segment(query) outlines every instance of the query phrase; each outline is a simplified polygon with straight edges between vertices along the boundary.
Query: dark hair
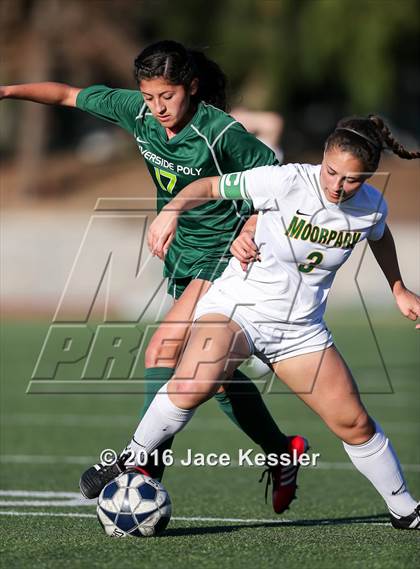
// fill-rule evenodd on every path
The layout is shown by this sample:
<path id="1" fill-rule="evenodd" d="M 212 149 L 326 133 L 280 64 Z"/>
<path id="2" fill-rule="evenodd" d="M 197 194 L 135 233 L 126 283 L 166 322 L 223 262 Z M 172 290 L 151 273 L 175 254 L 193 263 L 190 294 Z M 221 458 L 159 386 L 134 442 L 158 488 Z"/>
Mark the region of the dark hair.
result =
<path id="1" fill-rule="evenodd" d="M 325 148 L 327 150 L 331 148 L 337 148 L 349 152 L 363 162 L 366 172 L 374 172 L 378 167 L 382 150 L 389 149 L 398 156 L 404 159 L 411 159 L 420 158 L 420 152 L 411 152 L 407 150 L 393 137 L 389 128 L 385 123 L 382 118 L 376 115 L 370 115 L 366 118 L 362 117 L 351 117 L 340 120 L 331 135 L 327 138 Z"/>
<path id="2" fill-rule="evenodd" d="M 165 40 L 153 44 L 145 48 L 137 57 L 134 62 L 134 73 L 138 85 L 141 80 L 162 77 L 171 84 L 189 87 L 194 78 L 198 78 L 198 91 L 194 97 L 198 101 L 202 100 L 222 110 L 226 110 L 226 77 L 218 65 L 207 57 L 202 52 L 185 48 L 182 44 L 169 40 Z"/>

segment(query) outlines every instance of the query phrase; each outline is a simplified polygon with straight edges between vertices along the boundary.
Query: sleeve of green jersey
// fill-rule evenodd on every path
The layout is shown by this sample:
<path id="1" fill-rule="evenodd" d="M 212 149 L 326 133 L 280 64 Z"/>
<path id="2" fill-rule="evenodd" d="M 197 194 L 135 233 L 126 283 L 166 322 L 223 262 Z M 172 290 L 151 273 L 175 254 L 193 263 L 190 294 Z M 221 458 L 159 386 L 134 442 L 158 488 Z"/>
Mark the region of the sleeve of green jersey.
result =
<path id="1" fill-rule="evenodd" d="M 134 129 L 136 119 L 145 103 L 139 90 L 116 89 L 110 88 L 103 85 L 94 85 L 82 90 L 78 95 L 76 102 L 76 107 L 101 119 L 111 122 L 120 126 L 132 133 Z"/>
<path id="2" fill-rule="evenodd" d="M 224 130 L 223 134 L 219 135 L 216 145 L 216 150 L 219 160 L 219 164 L 223 173 L 236 173 L 262 166 L 278 164 L 274 152 L 250 133 L 238 122 L 233 122 L 233 124 Z M 244 194 L 238 196 L 238 190 L 234 188 L 226 199 L 246 199 L 249 203 L 250 207 L 253 207 L 252 201 L 248 199 Z M 237 188 L 236 184 L 232 185 Z"/>
<path id="3" fill-rule="evenodd" d="M 250 169 L 261 166 L 273 165 L 278 164 L 278 162 L 273 151 L 249 132 L 239 123 L 236 122 L 226 129 L 217 142 L 217 149 L 221 159 L 221 166 L 223 173 L 236 172 Z"/>

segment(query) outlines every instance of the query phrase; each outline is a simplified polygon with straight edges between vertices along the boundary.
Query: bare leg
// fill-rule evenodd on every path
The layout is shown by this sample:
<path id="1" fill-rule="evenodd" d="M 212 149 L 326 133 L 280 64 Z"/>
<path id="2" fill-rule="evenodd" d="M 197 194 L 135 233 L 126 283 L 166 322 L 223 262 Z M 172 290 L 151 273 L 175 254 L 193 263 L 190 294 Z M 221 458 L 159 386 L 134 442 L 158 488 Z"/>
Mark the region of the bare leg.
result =
<path id="1" fill-rule="evenodd" d="M 216 393 L 221 385 L 250 354 L 250 348 L 245 335 L 239 326 L 224 315 L 210 314 L 202 317 L 193 325 L 188 343 L 174 375 L 168 385 L 171 401 L 176 405 L 184 409 L 191 409 L 196 407 Z"/>
<path id="2" fill-rule="evenodd" d="M 198 301 L 210 287 L 211 283 L 200 279 L 194 279 L 189 284 L 179 299 L 175 301 L 173 306 L 169 311 L 150 341 L 146 350 L 145 359 L 146 368 L 157 367 L 162 367 L 175 368 L 189 333 L 196 305 Z"/>
<path id="3" fill-rule="evenodd" d="M 211 283 L 200 279 L 194 279 L 188 285 L 181 296 L 168 313 L 164 321 L 158 328 L 148 346 L 145 357 L 146 369 L 146 392 L 141 417 L 145 414 L 156 394 L 159 390 L 173 375 L 188 339 L 194 314 L 196 304 L 201 297 L 208 289 Z M 278 427 L 265 404 L 258 389 L 253 382 L 238 370 L 234 372 L 228 391 L 224 390 L 223 381 L 219 382 L 215 395 L 220 410 L 255 443 L 261 447 L 266 454 L 284 452 L 287 447 L 287 437 Z M 152 464 L 148 466 L 150 473 L 155 477 L 161 479 L 164 469 L 162 460 L 157 460 L 157 465 Z M 163 446 L 158 448 L 160 453 L 171 447 L 173 439 L 167 439 Z M 225 324 L 228 319 L 224 317 L 220 327 Z M 252 413 L 248 412 L 252 407 Z"/>
<path id="4" fill-rule="evenodd" d="M 191 418 L 196 407 L 216 393 L 221 381 L 230 375 L 242 361 L 249 356 L 250 350 L 246 337 L 238 325 L 222 315 L 206 315 L 192 326 L 190 338 L 174 376 L 169 383 L 161 388 L 140 423 L 130 444 L 131 449 L 136 453 L 140 450 L 145 450 L 148 455 L 163 443 L 184 428 Z"/>
<path id="5" fill-rule="evenodd" d="M 290 358 L 272 365 L 277 376 L 293 391 L 314 411 L 321 417 L 329 428 L 342 440 L 351 444 L 362 444 L 374 435 L 375 430 L 374 425 L 361 401 L 357 386 L 349 370 L 341 356 L 333 345 L 325 350 Z"/>
<path id="6" fill-rule="evenodd" d="M 419 522 L 418 506 L 408 491 L 399 461 L 390 442 L 378 424 L 370 418 L 360 399 L 357 387 L 348 368 L 336 348 L 332 346 L 325 350 L 288 359 L 273 365 L 276 374 L 313 410 L 321 417 L 329 428 L 342 440 L 346 451 L 354 465 L 374 486 L 384 499 L 392 515 L 391 519 L 394 525 L 400 523 L 401 518 L 408 516 L 403 523 L 405 527 L 416 528 Z"/>

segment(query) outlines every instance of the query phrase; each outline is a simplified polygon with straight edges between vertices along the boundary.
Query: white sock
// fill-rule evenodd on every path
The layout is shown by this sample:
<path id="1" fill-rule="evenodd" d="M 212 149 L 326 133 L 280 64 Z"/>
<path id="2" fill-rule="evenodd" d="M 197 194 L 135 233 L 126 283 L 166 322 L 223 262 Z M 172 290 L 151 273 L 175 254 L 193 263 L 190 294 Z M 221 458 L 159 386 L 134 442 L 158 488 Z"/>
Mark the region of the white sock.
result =
<path id="1" fill-rule="evenodd" d="M 351 445 L 343 442 L 344 448 L 349 456 L 353 464 L 373 485 L 383 498 L 391 511 L 401 516 L 406 516 L 412 513 L 417 504 L 408 491 L 399 461 L 395 452 L 389 440 L 383 432 L 379 424 L 375 423 L 376 432 L 372 438 L 365 443 L 358 445 Z"/>
<path id="2" fill-rule="evenodd" d="M 142 450 L 149 454 L 163 442 L 183 429 L 192 417 L 196 409 L 187 410 L 179 408 L 172 403 L 167 392 L 167 383 L 160 388 L 139 424 L 128 447 L 136 454 Z"/>

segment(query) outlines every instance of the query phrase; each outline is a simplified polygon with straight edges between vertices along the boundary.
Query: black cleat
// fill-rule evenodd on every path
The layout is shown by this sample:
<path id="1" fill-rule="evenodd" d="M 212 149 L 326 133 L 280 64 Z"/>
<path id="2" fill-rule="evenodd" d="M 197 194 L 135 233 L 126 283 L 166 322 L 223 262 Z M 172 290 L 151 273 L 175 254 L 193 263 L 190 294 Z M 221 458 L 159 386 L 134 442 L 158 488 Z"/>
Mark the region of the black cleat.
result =
<path id="1" fill-rule="evenodd" d="M 391 522 L 392 526 L 397 529 L 415 529 L 420 530 L 420 502 L 411 514 L 407 516 L 400 516 L 390 510 L 390 514 Z"/>
<path id="2" fill-rule="evenodd" d="M 147 475 L 147 472 L 137 466 L 131 465 L 130 466 L 126 465 L 127 460 L 132 457 L 130 452 L 123 451 L 117 459 L 115 463 L 111 465 L 96 464 L 85 471 L 82 475 L 79 482 L 79 487 L 82 495 L 88 499 L 93 499 L 98 497 L 105 486 L 114 479 L 124 472 L 132 470 L 137 470 L 143 474 Z"/>

